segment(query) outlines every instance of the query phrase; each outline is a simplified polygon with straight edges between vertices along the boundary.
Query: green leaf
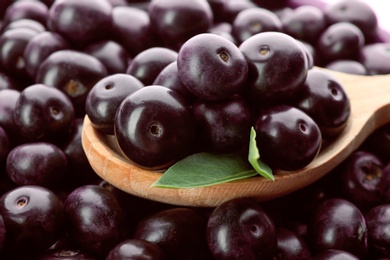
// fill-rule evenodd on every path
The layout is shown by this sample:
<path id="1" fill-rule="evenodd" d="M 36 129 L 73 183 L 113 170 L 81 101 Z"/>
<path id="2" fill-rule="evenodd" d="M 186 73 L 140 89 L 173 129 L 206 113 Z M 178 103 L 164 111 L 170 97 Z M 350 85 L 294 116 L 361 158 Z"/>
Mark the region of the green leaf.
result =
<path id="1" fill-rule="evenodd" d="M 262 176 L 273 181 L 274 180 L 274 176 L 271 168 L 260 160 L 260 156 L 256 141 L 256 132 L 254 128 L 252 126 L 250 134 L 250 140 L 248 158 L 249 163 L 251 164 L 256 171 L 258 173 Z"/>
<path id="2" fill-rule="evenodd" d="M 246 178 L 258 175 L 254 169 L 237 154 L 216 154 L 204 152 L 194 154 L 187 157 L 173 165 L 151 186 L 154 187 L 177 188 L 191 188 L 207 186 L 223 183 Z"/>

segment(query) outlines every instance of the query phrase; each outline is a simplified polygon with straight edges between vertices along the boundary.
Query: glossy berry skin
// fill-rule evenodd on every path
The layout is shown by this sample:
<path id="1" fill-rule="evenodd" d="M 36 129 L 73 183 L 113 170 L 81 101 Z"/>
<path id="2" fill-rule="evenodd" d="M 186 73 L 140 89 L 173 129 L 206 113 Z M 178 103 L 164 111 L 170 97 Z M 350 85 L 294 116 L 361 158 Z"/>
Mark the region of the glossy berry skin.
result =
<path id="1" fill-rule="evenodd" d="M 319 8 L 314 6 L 308 5 L 304 5 L 294 9 L 286 15 L 282 17 L 283 31 L 296 39 L 312 44 L 315 44 L 317 41 L 319 36 L 326 27 L 327 25 L 323 11 Z"/>
<path id="2" fill-rule="evenodd" d="M 354 255 L 359 259 L 363 259 L 367 256 L 368 246 L 368 234 L 366 222 L 362 213 L 353 203 L 341 198 L 330 198 L 321 203 L 314 212 L 312 212 L 311 217 L 308 223 L 308 240 L 314 255 L 326 249 L 337 249 L 346 251 Z"/>
<path id="3" fill-rule="evenodd" d="M 348 252 L 341 250 L 333 249 L 329 249 L 320 252 L 314 256 L 313 256 L 312 260 L 360 260 L 356 256 Z"/>
<path id="4" fill-rule="evenodd" d="M 161 71 L 154 80 L 153 85 L 160 85 L 171 89 L 178 92 L 179 94 L 187 100 L 187 102 L 192 103 L 197 99 L 185 86 L 182 82 L 179 76 L 177 64 L 177 61 L 175 61 L 169 64 L 163 69 Z"/>
<path id="5" fill-rule="evenodd" d="M 162 43 L 163 46 L 178 50 L 185 41 L 198 34 L 206 32 L 212 24 L 213 18 L 213 14 L 210 6 L 207 1 L 199 0 L 194 0 L 189 4 L 180 0 L 167 0 L 169 1 L 152 0 L 148 7 L 148 11 L 153 32 L 158 37 L 158 41 Z"/>
<path id="6" fill-rule="evenodd" d="M 27 76 L 23 54 L 26 46 L 31 39 L 39 33 L 31 29 L 25 28 L 16 28 L 7 31 L 0 35 L 0 68 L 12 76 Z"/>
<path id="7" fill-rule="evenodd" d="M 127 68 L 126 73 L 131 75 L 135 77 L 141 81 L 145 85 L 152 85 L 155 79 L 161 71 L 163 69 L 172 62 L 176 61 L 177 57 L 177 52 L 167 48 L 163 47 L 152 47 L 141 52 L 136 55 L 132 60 Z"/>
<path id="8" fill-rule="evenodd" d="M 75 116 L 73 106 L 69 98 L 62 92 L 58 89 L 41 84 L 35 84 L 26 88 L 21 92 L 14 109 L 14 120 L 19 132 L 25 139 L 33 141 L 44 140 L 56 141 L 61 135 L 65 135 L 68 133 Z"/>
<path id="9" fill-rule="evenodd" d="M 304 240 L 294 232 L 284 228 L 277 228 L 276 233 L 277 231 L 277 251 L 278 259 L 298 259 L 307 260 L 312 259 L 310 250 L 308 246 Z"/>
<path id="10" fill-rule="evenodd" d="M 26 185 L 37 185 L 49 188 L 52 188 L 58 185 L 64 179 L 67 169 L 67 160 L 66 156 L 62 150 L 53 144 L 41 142 L 34 142 L 20 145 L 13 148 L 10 152 L 7 158 L 7 176 L 19 186 Z"/>
<path id="11" fill-rule="evenodd" d="M 388 51 L 390 47 L 390 43 L 374 43 L 372 44 L 367 44 L 361 49 L 360 54 L 359 60 L 364 66 L 367 70 L 367 74 L 369 75 L 390 74 L 390 55 Z"/>
<path id="12" fill-rule="evenodd" d="M 11 150 L 10 141 L 6 132 L 3 127 L 0 126 L 0 165 L 3 165 L 4 161 L 5 162 L 9 152 Z"/>
<path id="13" fill-rule="evenodd" d="M 259 8 L 249 8 L 241 11 L 237 15 L 232 24 L 232 33 L 236 40 L 241 43 L 247 39 L 255 34 L 268 31 L 273 31 L 280 32 L 284 29 L 281 21 L 277 15 L 271 11 L 264 8 L 257 7 Z"/>
<path id="14" fill-rule="evenodd" d="M 285 105 L 279 105 L 271 108 L 263 112 L 257 119 L 255 124 L 256 140 L 260 155 L 264 161 L 274 168 L 289 171 L 301 168 L 309 164 L 317 155 L 321 146 L 322 138 L 320 130 L 318 126 L 312 118 L 302 111 L 293 107 Z"/>
<path id="15" fill-rule="evenodd" d="M 239 151 L 247 145 L 252 121 L 250 109 L 246 101 L 241 96 L 233 96 L 233 97 L 219 101 L 198 101 L 193 104 L 193 110 L 199 131 L 202 150 L 227 153 Z"/>
<path id="16" fill-rule="evenodd" d="M 75 111 L 77 117 L 85 115 L 85 101 L 90 90 L 99 80 L 108 75 L 107 69 L 105 67 L 98 59 L 88 54 L 78 51 L 68 49 L 57 51 L 48 56 L 41 64 L 36 74 L 35 82 L 55 87 L 65 93 L 72 101 Z"/>
<path id="17" fill-rule="evenodd" d="M 295 106 L 306 113 L 316 122 L 320 129 L 323 137 L 331 137 L 340 134 L 345 127 L 351 112 L 350 101 L 341 83 L 329 73 L 322 71 L 313 69 L 309 71 L 301 93 L 296 101 Z"/>
<path id="18" fill-rule="evenodd" d="M 125 47 L 131 56 L 136 56 L 140 52 L 152 46 L 154 38 L 153 37 L 153 33 L 151 31 L 150 18 L 147 11 L 136 8 L 129 6 L 115 6 L 112 11 L 112 35 L 113 39 Z"/>
<path id="19" fill-rule="evenodd" d="M 258 203 L 253 200 L 244 198 L 240 198 L 227 201 L 214 209 L 210 215 L 208 220 L 206 237 L 210 251 L 215 259 L 272 259 L 275 255 L 277 247 L 277 237 L 274 223 L 268 215 Z"/>
<path id="20" fill-rule="evenodd" d="M 38 186 L 21 186 L 7 192 L 0 199 L 0 213 L 4 220 L 6 227 L 6 244 L 7 252 L 18 255 L 22 253 L 28 255 L 34 253 L 42 252 L 47 249 L 59 239 L 64 229 L 65 222 L 63 205 L 60 199 L 51 191 L 45 188 Z"/>
<path id="21" fill-rule="evenodd" d="M 348 59 L 357 60 L 359 57 L 359 53 L 365 43 L 365 39 L 363 34 L 359 28 L 353 24 L 344 22 L 345 23 L 337 23 L 330 26 L 325 29 L 322 33 L 318 39 L 316 47 L 318 55 L 323 63 L 326 64 L 333 61 L 343 59 Z"/>
<path id="22" fill-rule="evenodd" d="M 220 22 L 222 23 L 214 24 L 208 31 L 208 33 L 211 33 L 216 34 L 225 38 L 237 45 L 237 41 L 232 34 L 232 24 L 225 22 Z"/>
<path id="23" fill-rule="evenodd" d="M 375 12 L 369 4 L 363 1 L 353 2 L 347 0 L 343 0 L 334 3 L 327 6 L 324 10 L 325 17 L 328 22 L 328 24 L 332 24 L 340 22 L 348 22 L 354 24 L 363 32 L 365 40 L 366 39 L 368 43 L 374 36 L 377 30 L 378 24 L 378 20 Z"/>
<path id="24" fill-rule="evenodd" d="M 84 50 L 85 53 L 89 54 L 94 57 L 101 61 L 106 68 L 108 72 L 108 74 L 125 73 L 129 63 L 131 60 L 130 56 L 127 50 L 123 46 L 116 42 L 111 40 L 104 40 L 99 42 L 93 43 L 87 46 Z"/>
<path id="25" fill-rule="evenodd" d="M 87 158 L 84 150 L 82 146 L 82 133 L 84 118 L 78 118 L 74 120 L 74 122 L 71 131 L 64 141 L 62 142 L 60 147 L 65 154 L 67 159 L 68 165 L 68 170 L 65 177 L 64 181 L 60 187 L 65 187 L 71 190 L 83 185 L 94 183 L 99 177 L 93 170 Z"/>
<path id="26" fill-rule="evenodd" d="M 389 204 L 382 204 L 371 209 L 365 214 L 365 218 L 367 223 L 368 233 L 369 242 L 373 250 L 373 253 L 378 257 L 390 257 L 390 241 L 389 237 L 390 237 L 389 231 L 390 223 L 390 208 Z"/>
<path id="27" fill-rule="evenodd" d="M 30 29 L 38 33 L 40 33 L 46 31 L 46 27 L 44 25 L 37 21 L 29 19 L 19 19 L 10 23 L 6 26 L 4 27 L 2 31 L 4 32 L 8 30 L 20 28 L 23 28 Z"/>
<path id="28" fill-rule="evenodd" d="M 259 7 L 252 1 L 232 0 L 228 0 L 227 2 L 226 0 L 223 10 L 223 16 L 222 21 L 225 22 L 233 23 L 238 14 L 242 11 L 247 9 Z"/>
<path id="29" fill-rule="evenodd" d="M 337 60 L 335 61 L 327 64 L 325 68 L 336 71 L 357 75 L 367 75 L 367 70 L 364 65 L 360 62 L 355 60 Z"/>
<path id="30" fill-rule="evenodd" d="M 306 78 L 308 67 L 306 55 L 300 44 L 293 38 L 286 34 L 278 32 L 264 32 L 252 36 L 242 43 L 239 48 L 246 58 L 248 62 L 249 66 L 248 90 L 251 101 L 255 107 L 261 106 L 262 107 L 278 103 L 284 102 L 297 94 Z"/>
<path id="31" fill-rule="evenodd" d="M 133 76 L 122 73 L 118 73 L 105 77 L 96 83 L 88 94 L 86 101 L 86 112 L 94 128 L 105 134 L 114 134 L 114 121 L 115 115 L 120 104 L 127 96 L 144 87 L 143 83 Z"/>
<path id="32" fill-rule="evenodd" d="M 131 259 L 145 260 L 150 259 L 161 260 L 168 259 L 166 254 L 156 243 L 145 240 L 137 239 L 127 239 L 116 246 L 110 251 L 105 260 Z"/>
<path id="33" fill-rule="evenodd" d="M 163 168 L 181 158 L 192 152 L 196 131 L 195 121 L 189 106 L 181 96 L 177 92 L 162 86 L 155 85 L 151 86 L 146 86 L 127 97 L 121 104 L 115 117 L 115 134 L 120 148 L 123 153 L 128 159 L 142 167 L 151 168 Z"/>
<path id="34" fill-rule="evenodd" d="M 107 0 L 87 0 L 83 1 L 73 0 L 60 0 L 54 2 L 49 11 L 47 21 L 47 25 L 49 30 L 60 34 L 68 40 L 72 46 L 80 47 L 95 41 L 103 39 L 107 36 L 111 28 L 112 12 L 112 6 Z M 69 17 L 73 17 L 70 20 Z"/>
<path id="35" fill-rule="evenodd" d="M 317 61 L 317 57 L 315 48 L 314 47 L 314 46 L 309 43 L 301 41 L 298 40 L 298 41 L 301 45 L 306 55 L 308 66 L 308 68 L 309 70 L 313 68 Z"/>
<path id="36" fill-rule="evenodd" d="M 126 216 L 115 197 L 111 192 L 104 188 L 97 185 L 85 185 L 77 188 L 70 193 L 65 200 L 64 205 L 68 228 L 69 239 L 79 248 L 84 251 L 97 257 L 104 258 L 112 248 L 128 237 L 128 225 Z"/>
<path id="37" fill-rule="evenodd" d="M 31 78 L 34 78 L 39 66 L 48 56 L 56 51 L 65 49 L 69 48 L 68 42 L 59 34 L 53 32 L 45 31 L 46 32 L 39 33 L 28 42 L 24 50 L 23 57 L 25 61 L 26 65 L 26 70 L 28 74 Z"/>
<path id="38" fill-rule="evenodd" d="M 11 4 L 6 10 L 4 18 L 5 23 L 8 24 L 14 21 L 25 19 L 30 19 L 38 22 L 42 24 L 42 25 L 46 25 L 46 21 L 48 16 L 48 12 L 49 12 L 48 8 L 45 4 L 40 1 L 18 1 Z"/>
<path id="39" fill-rule="evenodd" d="M 383 203 L 381 195 L 381 188 L 383 164 L 379 158 L 372 153 L 359 150 L 351 154 L 342 164 L 341 180 L 344 193 L 346 197 L 363 211 L 364 211 L 372 207 Z"/>
<path id="40" fill-rule="evenodd" d="M 184 43 L 178 54 L 177 63 L 179 75 L 180 79 L 190 92 L 202 100 L 220 100 L 231 96 L 242 91 L 248 74 L 248 65 L 244 56 L 240 51 L 237 46 L 230 41 L 223 37 L 215 34 L 207 33 L 194 36 Z"/>
<path id="41" fill-rule="evenodd" d="M 18 99 L 20 95 L 20 91 L 13 89 L 2 89 L 4 90 L 0 90 L 0 127 L 2 127 L 7 133 L 12 140 L 14 135 L 18 136 L 16 128 L 17 129 L 14 119 L 14 110 Z"/>
<path id="42" fill-rule="evenodd" d="M 206 214 L 201 209 L 193 208 L 184 208 L 174 208 L 160 211 L 144 218 L 137 225 L 135 229 L 134 236 L 135 239 L 145 240 L 157 244 L 167 255 L 169 259 L 206 259 L 207 253 L 207 246 L 205 236 L 207 220 Z"/>

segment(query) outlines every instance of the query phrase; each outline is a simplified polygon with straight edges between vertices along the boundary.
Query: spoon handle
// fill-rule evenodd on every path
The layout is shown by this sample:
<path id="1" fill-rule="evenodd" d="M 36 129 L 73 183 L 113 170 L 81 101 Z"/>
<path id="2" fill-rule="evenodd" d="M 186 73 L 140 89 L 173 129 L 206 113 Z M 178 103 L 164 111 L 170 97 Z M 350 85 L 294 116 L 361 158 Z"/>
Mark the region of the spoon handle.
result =
<path id="1" fill-rule="evenodd" d="M 292 174 L 296 173 L 303 174 L 308 174 L 314 170 L 318 175 L 321 172 L 326 173 L 344 160 L 355 150 L 360 146 L 363 142 L 373 131 L 386 123 L 390 123 L 390 75 L 364 76 L 354 75 L 326 70 L 330 73 L 337 79 L 344 88 L 350 100 L 351 106 L 351 114 L 346 126 L 340 135 L 327 146 L 323 148 L 321 152 L 316 159 L 307 167 L 294 172 L 287 173 Z"/>
<path id="2" fill-rule="evenodd" d="M 166 203 L 185 206 L 191 206 L 214 207 L 227 200 L 238 197 L 252 197 L 261 200 L 269 200 L 293 192 L 314 182 L 323 176 L 349 156 L 373 131 L 386 123 L 390 123 L 390 75 L 382 76 L 356 76 L 327 70 L 343 85 L 351 102 L 351 115 L 345 128 L 337 138 L 324 147 L 316 159 L 305 168 L 292 172 L 276 172 L 274 182 L 258 176 L 237 181 L 199 188 L 173 189 L 150 187 L 162 174 L 141 169 L 127 162 L 120 153 L 113 142 L 93 129 L 88 116 L 85 117 L 83 128 L 82 142 L 84 150 L 91 165 L 98 175 L 115 186 L 133 195 Z"/>

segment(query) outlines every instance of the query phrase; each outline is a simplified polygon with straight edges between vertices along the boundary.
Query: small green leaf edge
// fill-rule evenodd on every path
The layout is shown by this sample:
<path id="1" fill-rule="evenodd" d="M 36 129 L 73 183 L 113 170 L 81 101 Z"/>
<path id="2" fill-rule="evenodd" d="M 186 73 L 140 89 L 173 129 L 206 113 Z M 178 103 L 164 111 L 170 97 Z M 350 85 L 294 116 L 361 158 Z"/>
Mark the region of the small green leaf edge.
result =
<path id="1" fill-rule="evenodd" d="M 253 126 L 251 128 L 250 135 L 250 139 L 248 156 L 248 160 L 249 162 L 256 171 L 257 173 L 266 178 L 273 181 L 275 180 L 272 170 L 269 166 L 260 160 L 260 154 L 257 146 L 256 137 L 256 132 Z"/>

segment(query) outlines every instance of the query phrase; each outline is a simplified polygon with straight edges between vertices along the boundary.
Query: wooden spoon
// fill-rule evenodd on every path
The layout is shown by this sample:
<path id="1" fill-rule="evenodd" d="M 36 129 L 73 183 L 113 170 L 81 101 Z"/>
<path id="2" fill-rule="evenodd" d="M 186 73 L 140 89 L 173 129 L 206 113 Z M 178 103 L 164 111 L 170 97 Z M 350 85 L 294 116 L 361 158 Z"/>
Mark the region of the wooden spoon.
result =
<path id="1" fill-rule="evenodd" d="M 343 132 L 331 143 L 322 150 L 315 160 L 306 167 L 296 171 L 286 172 L 276 171 L 275 180 L 271 181 L 260 176 L 222 184 L 198 188 L 187 188 L 179 189 L 150 187 L 163 173 L 145 170 L 137 167 L 127 161 L 122 155 L 113 136 L 100 135 L 92 126 L 88 116 L 85 117 L 82 135 L 82 144 L 88 159 L 92 167 L 100 177 L 125 192 L 144 198 L 170 204 L 185 206 L 214 207 L 227 200 L 239 197 L 250 197 L 260 200 L 267 200 L 287 194 L 309 185 L 323 176 L 344 160 L 376 129 L 390 121 L 390 75 L 366 76 L 352 75 L 326 70 L 336 77 L 343 86 L 349 97 L 351 104 L 351 115 Z"/>

